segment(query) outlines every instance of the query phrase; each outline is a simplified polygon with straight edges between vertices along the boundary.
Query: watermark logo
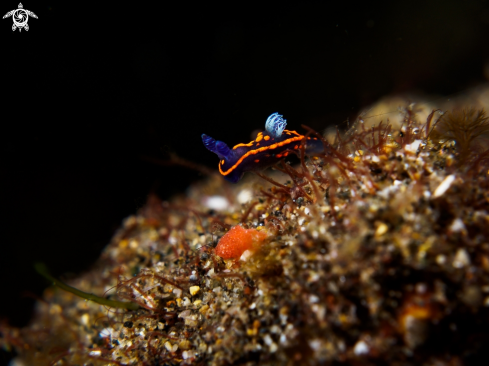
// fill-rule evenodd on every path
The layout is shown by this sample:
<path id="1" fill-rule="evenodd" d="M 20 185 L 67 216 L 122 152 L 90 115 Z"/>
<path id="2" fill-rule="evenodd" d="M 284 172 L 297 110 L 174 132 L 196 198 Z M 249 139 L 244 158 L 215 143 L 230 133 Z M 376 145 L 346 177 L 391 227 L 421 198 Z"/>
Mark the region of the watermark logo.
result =
<path id="1" fill-rule="evenodd" d="M 4 19 L 8 17 L 12 16 L 13 22 L 12 30 L 14 31 L 18 28 L 20 33 L 23 27 L 27 32 L 29 29 L 29 27 L 27 23 L 30 16 L 37 19 L 39 17 L 32 12 L 28 10 L 24 9 L 22 3 L 19 3 L 18 8 L 11 11 L 4 15 L 3 18 Z"/>

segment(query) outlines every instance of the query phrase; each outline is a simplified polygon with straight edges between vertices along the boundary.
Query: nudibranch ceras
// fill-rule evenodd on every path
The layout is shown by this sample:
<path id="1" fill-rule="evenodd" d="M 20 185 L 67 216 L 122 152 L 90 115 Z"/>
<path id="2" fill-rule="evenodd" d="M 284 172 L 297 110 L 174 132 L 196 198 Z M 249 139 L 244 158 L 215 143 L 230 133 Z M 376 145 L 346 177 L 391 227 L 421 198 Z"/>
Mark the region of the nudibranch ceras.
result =
<path id="1" fill-rule="evenodd" d="M 300 134 L 295 131 L 285 130 L 286 122 L 279 113 L 274 113 L 268 117 L 265 126 L 265 131 L 259 132 L 255 140 L 248 143 L 243 143 L 235 145 L 231 150 L 225 142 L 218 141 L 207 135 L 202 134 L 202 140 L 206 148 L 217 155 L 220 159 L 219 166 L 219 170 L 226 180 L 234 183 L 238 182 L 246 171 L 252 171 L 261 170 L 276 163 L 291 152 L 287 150 L 298 150 L 301 145 L 301 141 L 306 137 Z M 324 148 L 322 141 L 315 138 L 307 137 L 306 146 L 306 153 L 310 155 L 323 152 Z"/>

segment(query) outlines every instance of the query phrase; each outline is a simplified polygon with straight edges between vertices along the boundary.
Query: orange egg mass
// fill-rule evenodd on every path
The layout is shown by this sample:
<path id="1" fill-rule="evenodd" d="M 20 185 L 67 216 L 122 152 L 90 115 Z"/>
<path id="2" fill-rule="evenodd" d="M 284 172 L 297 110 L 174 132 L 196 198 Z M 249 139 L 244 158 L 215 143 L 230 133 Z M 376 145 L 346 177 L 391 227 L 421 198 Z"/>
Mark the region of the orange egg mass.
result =
<path id="1" fill-rule="evenodd" d="M 259 243 L 266 239 L 267 235 L 265 232 L 252 229 L 244 229 L 241 225 L 236 225 L 229 230 L 220 240 L 215 250 L 215 254 L 223 258 L 223 259 L 238 258 L 247 250 L 254 251 Z"/>

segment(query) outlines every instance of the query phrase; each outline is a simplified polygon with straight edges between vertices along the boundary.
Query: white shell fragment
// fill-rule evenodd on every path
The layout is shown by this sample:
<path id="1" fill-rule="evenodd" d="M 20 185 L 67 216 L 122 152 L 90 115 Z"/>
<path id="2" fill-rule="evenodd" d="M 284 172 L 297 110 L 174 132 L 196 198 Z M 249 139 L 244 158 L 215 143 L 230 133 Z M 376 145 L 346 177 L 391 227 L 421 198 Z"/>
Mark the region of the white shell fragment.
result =
<path id="1" fill-rule="evenodd" d="M 416 153 L 418 149 L 422 142 L 421 140 L 415 140 L 414 142 L 410 144 L 406 144 L 404 148 L 406 152 Z"/>
<path id="2" fill-rule="evenodd" d="M 462 248 L 458 249 L 455 255 L 452 263 L 453 267 L 458 268 L 462 268 L 467 266 L 470 265 L 470 258 L 466 250 Z"/>
<path id="3" fill-rule="evenodd" d="M 368 354 L 369 350 L 369 348 L 367 344 L 362 340 L 361 340 L 357 342 L 354 347 L 354 351 L 355 355 L 359 356 L 360 355 Z"/>
<path id="4" fill-rule="evenodd" d="M 239 204 L 244 204 L 252 200 L 253 196 L 253 194 L 252 190 L 248 189 L 243 189 L 238 193 L 236 198 Z"/>
<path id="5" fill-rule="evenodd" d="M 213 210 L 219 211 L 227 209 L 229 206 L 229 202 L 225 197 L 214 195 L 216 196 L 211 196 L 203 198 L 203 205 L 210 209 L 215 209 Z"/>
<path id="6" fill-rule="evenodd" d="M 458 232 L 462 231 L 466 229 L 464 224 L 462 220 L 460 218 L 456 218 L 452 223 L 449 228 L 451 232 Z"/>
<path id="7" fill-rule="evenodd" d="M 433 196 L 433 198 L 436 198 L 441 196 L 449 189 L 451 185 L 454 181 L 456 177 L 452 173 L 452 175 L 447 176 L 442 182 L 435 190 Z"/>

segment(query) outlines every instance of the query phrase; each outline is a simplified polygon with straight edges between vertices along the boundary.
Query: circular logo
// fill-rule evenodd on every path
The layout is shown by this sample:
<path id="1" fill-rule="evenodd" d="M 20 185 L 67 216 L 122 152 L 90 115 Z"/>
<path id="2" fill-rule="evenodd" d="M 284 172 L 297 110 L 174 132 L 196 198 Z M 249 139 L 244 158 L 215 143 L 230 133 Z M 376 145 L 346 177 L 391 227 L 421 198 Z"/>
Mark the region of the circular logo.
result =
<path id="1" fill-rule="evenodd" d="M 20 28 L 24 27 L 27 23 L 28 19 L 28 15 L 26 11 L 23 9 L 16 9 L 13 14 L 12 16 L 14 24 L 18 27 Z"/>

